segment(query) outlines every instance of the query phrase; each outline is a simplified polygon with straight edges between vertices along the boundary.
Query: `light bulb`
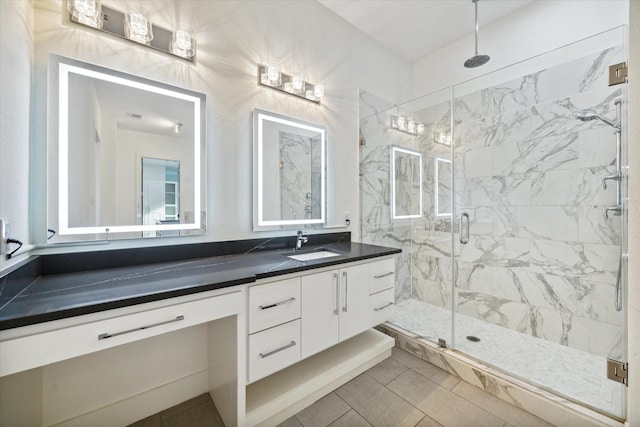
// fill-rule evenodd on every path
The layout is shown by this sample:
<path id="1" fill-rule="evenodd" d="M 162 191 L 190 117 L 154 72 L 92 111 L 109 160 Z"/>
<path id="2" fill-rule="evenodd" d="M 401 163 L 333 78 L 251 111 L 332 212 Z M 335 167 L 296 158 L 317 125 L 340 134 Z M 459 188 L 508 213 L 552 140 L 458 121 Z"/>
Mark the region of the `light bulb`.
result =
<path id="1" fill-rule="evenodd" d="M 272 65 L 268 65 L 267 68 L 267 73 L 268 79 L 271 85 L 279 86 L 280 82 L 280 67 L 278 66 Z"/>
<path id="2" fill-rule="evenodd" d="M 140 43 L 147 44 L 153 39 L 153 36 L 151 23 L 144 15 L 137 13 L 129 13 L 125 15 L 125 34 L 129 39 Z"/>
<path id="3" fill-rule="evenodd" d="M 323 97 L 325 92 L 325 87 L 322 85 L 317 84 L 314 86 L 314 90 L 313 93 L 315 97 L 319 99 Z"/>
<path id="4" fill-rule="evenodd" d="M 291 79 L 291 84 L 294 91 L 294 92 L 301 93 L 305 92 L 305 88 L 304 75 L 301 73 L 297 72 L 292 74 Z"/>
<path id="5" fill-rule="evenodd" d="M 173 34 L 171 46 L 171 50 L 173 54 L 187 58 L 193 57 L 195 53 L 194 42 L 189 32 L 178 30 Z"/>

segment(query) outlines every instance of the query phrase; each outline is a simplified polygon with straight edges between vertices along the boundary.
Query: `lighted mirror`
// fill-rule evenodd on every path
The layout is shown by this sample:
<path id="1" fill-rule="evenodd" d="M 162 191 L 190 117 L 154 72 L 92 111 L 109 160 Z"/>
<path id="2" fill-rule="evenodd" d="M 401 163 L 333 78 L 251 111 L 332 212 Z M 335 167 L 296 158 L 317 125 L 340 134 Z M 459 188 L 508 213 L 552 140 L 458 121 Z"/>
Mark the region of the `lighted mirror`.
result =
<path id="1" fill-rule="evenodd" d="M 451 216 L 451 188 L 451 160 L 443 158 L 435 157 L 435 164 L 434 172 L 435 178 L 434 193 L 435 207 L 435 215 L 439 217 L 444 216 Z"/>
<path id="2" fill-rule="evenodd" d="M 391 161 L 391 213 L 393 219 L 401 219 L 418 218 L 422 216 L 422 156 L 419 152 L 396 146 L 392 146 L 390 155 Z"/>
<path id="3" fill-rule="evenodd" d="M 51 54 L 49 67 L 50 115 L 48 226 L 57 232 L 50 242 L 169 236 L 174 235 L 199 234 L 204 232 L 205 95 L 177 87 Z"/>
<path id="4" fill-rule="evenodd" d="M 324 224 L 326 215 L 326 155 L 327 131 L 325 126 L 254 108 L 254 229 L 259 230 L 294 228 L 302 226 L 315 226 Z"/>

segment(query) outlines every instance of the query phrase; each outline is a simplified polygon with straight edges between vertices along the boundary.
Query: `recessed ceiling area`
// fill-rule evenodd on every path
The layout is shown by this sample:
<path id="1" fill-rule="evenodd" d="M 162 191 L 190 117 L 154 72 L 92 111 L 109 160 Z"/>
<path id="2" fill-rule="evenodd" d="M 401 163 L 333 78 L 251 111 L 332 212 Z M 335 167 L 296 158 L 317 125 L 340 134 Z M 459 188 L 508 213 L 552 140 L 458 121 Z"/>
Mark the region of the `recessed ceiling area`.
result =
<path id="1" fill-rule="evenodd" d="M 407 61 L 412 62 L 474 33 L 474 3 L 470 0 L 317 0 L 323 5 Z M 478 6 L 480 51 L 482 44 L 482 27 L 491 23 L 531 4 L 534 0 L 480 0 Z M 471 45 L 469 54 L 473 54 L 473 45 Z"/>

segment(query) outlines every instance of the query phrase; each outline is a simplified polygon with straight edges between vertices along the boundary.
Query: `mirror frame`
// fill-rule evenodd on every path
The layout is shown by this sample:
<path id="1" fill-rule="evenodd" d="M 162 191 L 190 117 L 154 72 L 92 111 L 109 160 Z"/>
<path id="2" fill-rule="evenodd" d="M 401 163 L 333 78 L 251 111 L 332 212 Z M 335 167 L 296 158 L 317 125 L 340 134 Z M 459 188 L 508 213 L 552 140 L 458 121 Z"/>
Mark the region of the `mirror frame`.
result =
<path id="1" fill-rule="evenodd" d="M 253 168 L 254 180 L 253 184 L 254 206 L 254 217 L 253 224 L 254 231 L 295 228 L 302 226 L 311 226 L 324 225 L 326 221 L 326 188 L 327 172 L 326 168 L 327 158 L 327 127 L 322 125 L 256 108 L 253 110 L 253 137 L 254 141 L 253 160 Z M 264 184 L 263 179 L 264 169 L 262 160 L 264 151 L 263 130 L 264 125 L 267 121 L 319 133 L 321 146 L 321 171 L 320 218 L 312 219 L 288 220 L 269 220 L 264 217 Z"/>
<path id="2" fill-rule="evenodd" d="M 450 212 L 440 212 L 439 199 L 439 185 L 440 181 L 439 177 L 440 171 L 440 163 L 446 163 L 450 165 L 449 167 L 452 168 L 452 163 L 450 159 L 438 157 L 434 157 L 434 209 L 436 217 L 451 217 L 452 214 L 451 209 L 451 203 L 448 207 Z M 449 175 L 449 187 L 451 190 L 451 172 Z M 450 198 L 452 197 L 450 194 Z"/>
<path id="3" fill-rule="evenodd" d="M 58 235 L 72 237 L 78 240 L 96 240 L 95 235 L 106 235 L 105 240 L 109 240 L 111 233 L 141 233 L 156 230 L 160 236 L 162 231 L 175 230 L 186 231 L 185 234 L 202 234 L 207 231 L 203 213 L 206 208 L 206 100 L 205 94 L 88 63 L 50 53 L 48 66 L 49 96 L 48 123 L 50 140 L 48 146 L 50 167 L 57 166 L 57 172 L 49 171 L 48 195 L 47 214 L 50 219 L 52 211 L 57 211 L 57 224 L 53 225 Z M 192 103 L 194 108 L 193 120 L 194 134 L 193 142 L 194 178 L 193 198 L 194 202 L 193 209 L 194 215 L 193 222 L 176 224 L 152 225 L 133 224 L 129 225 L 108 225 L 75 227 L 69 226 L 69 198 L 68 189 L 69 179 L 68 175 L 69 133 L 67 125 L 69 118 L 69 107 L 68 90 L 70 73 L 75 73 L 86 77 L 95 78 L 130 87 L 172 97 Z M 126 235 L 121 238 L 131 238 L 135 236 Z"/>
<path id="4" fill-rule="evenodd" d="M 391 206 L 391 216 L 393 220 L 397 220 L 417 218 L 421 218 L 423 215 L 423 197 L 422 193 L 423 189 L 423 168 L 422 155 L 420 152 L 402 147 L 392 145 L 390 152 L 390 162 L 391 164 L 390 168 L 391 198 L 390 202 Z M 400 215 L 397 214 L 396 203 L 396 158 L 401 154 L 415 156 L 418 158 L 419 175 L 419 201 L 418 214 Z"/>

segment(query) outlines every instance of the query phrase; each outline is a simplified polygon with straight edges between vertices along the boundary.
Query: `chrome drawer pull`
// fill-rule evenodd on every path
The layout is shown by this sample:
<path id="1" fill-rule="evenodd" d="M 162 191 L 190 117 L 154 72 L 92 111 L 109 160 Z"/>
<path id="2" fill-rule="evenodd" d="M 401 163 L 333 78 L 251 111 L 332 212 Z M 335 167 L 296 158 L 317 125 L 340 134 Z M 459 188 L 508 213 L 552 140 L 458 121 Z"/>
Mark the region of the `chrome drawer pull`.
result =
<path id="1" fill-rule="evenodd" d="M 380 307 L 374 308 L 374 311 L 380 311 L 394 304 L 392 302 L 388 302 L 388 303 Z"/>
<path id="2" fill-rule="evenodd" d="M 260 351 L 259 355 L 261 358 L 265 358 L 284 350 L 285 350 L 296 345 L 296 342 L 292 340 L 290 343 L 284 346 L 266 353 L 261 353 Z"/>
<path id="3" fill-rule="evenodd" d="M 149 325 L 139 327 L 123 331 L 112 333 L 103 333 L 98 335 L 98 339 L 101 340 L 121 335 L 127 334 L 133 332 L 147 329 L 167 324 L 184 320 L 185 319 L 183 315 L 179 315 L 174 319 L 173 319 Z"/>
<path id="4" fill-rule="evenodd" d="M 291 302 L 295 301 L 296 299 L 295 297 L 291 297 L 291 298 L 282 301 L 267 305 L 263 306 L 261 305 L 258 307 L 262 310 L 268 309 Z"/>
<path id="5" fill-rule="evenodd" d="M 375 274 L 374 279 L 378 279 L 382 278 L 387 277 L 394 274 L 394 272 L 388 272 L 380 275 L 376 275 Z"/>

